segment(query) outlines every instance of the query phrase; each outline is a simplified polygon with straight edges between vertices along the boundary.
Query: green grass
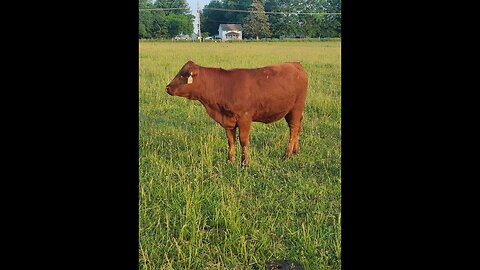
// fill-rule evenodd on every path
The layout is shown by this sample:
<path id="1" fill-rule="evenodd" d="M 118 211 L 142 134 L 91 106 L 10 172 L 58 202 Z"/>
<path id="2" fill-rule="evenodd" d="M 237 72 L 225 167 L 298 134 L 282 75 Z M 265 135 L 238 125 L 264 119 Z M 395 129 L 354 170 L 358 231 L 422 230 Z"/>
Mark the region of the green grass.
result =
<path id="1" fill-rule="evenodd" d="M 319 42 L 221 43 L 190 43 L 140 42 L 139 77 L 140 100 L 139 167 L 140 173 L 139 200 L 139 269 L 264 269 L 269 260 L 288 259 L 299 261 L 307 269 L 341 269 L 341 100 L 340 61 L 341 41 Z M 244 67 L 258 67 L 286 61 L 301 61 L 309 76 L 309 85 L 300 140 L 300 153 L 287 160 L 282 159 L 288 140 L 288 127 L 284 119 L 272 124 L 253 123 L 250 141 L 250 167 L 240 168 L 240 147 L 237 139 L 235 164 L 227 164 L 227 142 L 224 129 L 210 118 L 200 102 L 169 96 L 165 91 L 165 87 L 189 58 L 201 65 L 227 68 Z"/>

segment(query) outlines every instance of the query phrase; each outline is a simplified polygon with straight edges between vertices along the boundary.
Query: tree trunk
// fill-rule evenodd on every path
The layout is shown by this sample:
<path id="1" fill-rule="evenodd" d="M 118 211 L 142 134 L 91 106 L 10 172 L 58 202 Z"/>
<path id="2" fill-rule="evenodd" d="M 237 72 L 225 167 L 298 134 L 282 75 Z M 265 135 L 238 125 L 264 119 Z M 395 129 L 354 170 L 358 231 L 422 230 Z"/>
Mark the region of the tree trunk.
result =
<path id="1" fill-rule="evenodd" d="M 260 37 L 256 36 L 256 40 L 259 40 L 259 38 Z"/>

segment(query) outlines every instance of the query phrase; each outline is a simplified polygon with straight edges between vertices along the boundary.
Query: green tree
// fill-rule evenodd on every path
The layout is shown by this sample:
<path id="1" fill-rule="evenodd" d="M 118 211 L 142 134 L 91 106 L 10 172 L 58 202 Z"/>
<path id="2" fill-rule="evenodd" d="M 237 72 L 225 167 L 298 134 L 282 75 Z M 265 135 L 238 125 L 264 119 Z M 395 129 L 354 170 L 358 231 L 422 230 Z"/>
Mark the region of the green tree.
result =
<path id="1" fill-rule="evenodd" d="M 323 19 L 320 25 L 320 36 L 325 37 L 341 37 L 341 14 L 328 14 L 324 15 Z M 324 5 L 325 13 L 341 13 L 341 0 L 326 0 Z"/>
<path id="2" fill-rule="evenodd" d="M 167 38 L 169 37 L 168 32 L 167 25 L 168 27 L 167 20 L 167 19 L 163 11 L 154 11 L 154 13 L 152 25 L 150 29 L 151 37 L 154 38 Z"/>
<path id="3" fill-rule="evenodd" d="M 341 13 L 341 0 L 266 0 L 265 7 L 266 11 L 284 12 L 289 14 L 276 14 L 269 16 L 269 20 L 272 32 L 274 37 L 293 36 L 297 35 L 315 37 L 337 37 L 341 36 L 341 15 L 337 14 L 332 15 L 320 14 L 294 14 L 297 13 L 311 13 L 315 12 L 336 13 Z"/>
<path id="4" fill-rule="evenodd" d="M 152 38 L 151 31 L 150 31 L 152 27 L 153 23 L 153 16 L 152 11 L 145 11 L 141 10 L 143 11 L 139 11 L 139 38 Z M 139 0 L 139 9 L 143 9 L 152 8 L 153 4 L 148 0 Z"/>
<path id="5" fill-rule="evenodd" d="M 214 35 L 217 35 L 218 33 L 219 24 L 223 23 L 227 23 L 224 15 L 225 13 L 221 11 L 211 10 L 207 8 L 224 8 L 222 2 L 221 2 L 217 0 L 212 0 L 210 3 L 204 6 L 206 9 L 202 10 L 200 17 L 201 19 L 201 29 L 202 33 L 205 32 L 214 33 Z"/>
<path id="6" fill-rule="evenodd" d="M 165 14 L 168 15 L 172 13 L 175 14 L 190 14 L 190 9 L 188 4 L 186 0 L 156 0 L 154 6 L 157 8 L 180 8 L 182 9 L 165 10 Z"/>
<path id="7" fill-rule="evenodd" d="M 249 15 L 245 19 L 243 28 L 243 32 L 245 37 L 254 37 L 258 40 L 259 38 L 270 37 L 272 34 L 269 27 L 268 17 L 265 13 L 263 1 L 259 0 L 253 0 L 250 7 L 250 11 Z"/>
<path id="8" fill-rule="evenodd" d="M 156 0 L 154 4 L 151 0 L 139 0 L 139 9 L 162 8 L 181 8 L 183 9 L 165 10 L 139 11 L 139 38 L 170 38 L 181 33 L 190 34 L 193 32 L 193 22 L 194 16 L 190 13 L 188 3 L 184 0 Z"/>
<path id="9" fill-rule="evenodd" d="M 299 24 L 299 20 L 298 15 L 294 14 L 272 14 L 269 18 L 270 28 L 272 32 L 273 37 L 278 38 L 292 36 L 296 35 L 299 31 L 298 32 Z M 288 13 L 294 10 L 298 10 L 299 7 L 297 7 L 298 1 L 296 0 L 266 0 L 265 7 L 266 11 L 280 12 L 284 12 Z"/>
<path id="10" fill-rule="evenodd" d="M 211 10 L 208 8 L 217 8 L 239 10 L 248 10 L 253 0 L 212 0 L 209 4 L 205 5 L 201 13 L 201 28 L 202 32 L 208 32 L 214 35 L 218 35 L 218 29 L 220 24 L 244 24 L 244 21 L 248 13 L 239 12 L 223 11 Z"/>
<path id="11" fill-rule="evenodd" d="M 238 10 L 248 10 L 252 4 L 252 0 L 223 0 L 224 4 L 223 5 L 225 9 Z M 225 12 L 225 17 L 229 22 L 234 23 L 243 24 L 245 21 L 245 19 L 248 15 L 248 13 L 240 12 L 227 12 L 229 11 Z"/>
<path id="12" fill-rule="evenodd" d="M 193 24 L 194 16 L 190 14 L 177 14 L 171 13 L 166 16 L 166 23 L 168 31 L 168 37 L 171 38 L 179 34 L 192 34 L 194 29 Z"/>

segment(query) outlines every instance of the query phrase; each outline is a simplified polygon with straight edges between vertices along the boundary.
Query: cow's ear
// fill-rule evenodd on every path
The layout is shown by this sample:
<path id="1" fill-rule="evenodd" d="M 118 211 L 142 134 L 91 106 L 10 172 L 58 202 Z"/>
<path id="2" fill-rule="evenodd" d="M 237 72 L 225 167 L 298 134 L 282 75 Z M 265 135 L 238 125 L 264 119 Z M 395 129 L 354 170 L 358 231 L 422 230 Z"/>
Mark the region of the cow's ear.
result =
<path id="1" fill-rule="evenodd" d="M 190 75 L 193 76 L 193 77 L 198 75 L 199 69 L 198 68 L 194 68 L 190 70 Z"/>

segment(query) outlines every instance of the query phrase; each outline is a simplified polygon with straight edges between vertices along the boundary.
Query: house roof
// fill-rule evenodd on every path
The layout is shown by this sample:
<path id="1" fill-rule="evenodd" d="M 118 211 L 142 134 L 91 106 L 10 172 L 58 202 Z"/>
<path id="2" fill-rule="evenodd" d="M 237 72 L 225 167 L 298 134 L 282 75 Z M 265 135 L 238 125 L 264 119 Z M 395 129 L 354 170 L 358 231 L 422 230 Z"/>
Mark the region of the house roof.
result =
<path id="1" fill-rule="evenodd" d="M 241 25 L 239 24 L 220 24 L 220 28 L 224 31 L 242 31 L 243 29 Z"/>

